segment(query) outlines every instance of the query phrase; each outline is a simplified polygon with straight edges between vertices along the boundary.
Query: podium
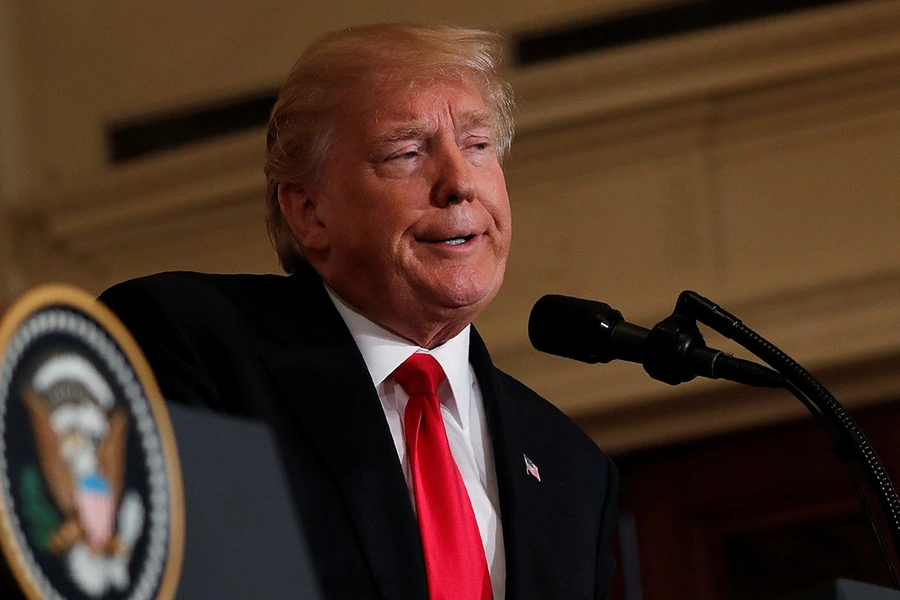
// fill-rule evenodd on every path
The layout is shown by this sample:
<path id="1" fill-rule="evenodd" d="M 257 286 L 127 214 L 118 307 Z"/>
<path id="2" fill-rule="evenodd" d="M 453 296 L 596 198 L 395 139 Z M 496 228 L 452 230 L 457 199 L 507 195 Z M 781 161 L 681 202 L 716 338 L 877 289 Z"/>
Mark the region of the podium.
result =
<path id="1" fill-rule="evenodd" d="M 182 600 L 320 600 L 319 594 L 300 524 L 295 515 L 288 487 L 270 432 L 262 424 L 171 404 L 168 409 L 178 446 L 183 478 L 185 505 L 185 529 L 183 561 L 175 598 Z M 0 596 L 14 600 L 25 599 L 8 573 L 0 579 Z"/>
<path id="2" fill-rule="evenodd" d="M 287 483 L 269 430 L 261 424 L 169 403 L 168 408 L 178 446 L 184 484 L 185 508 L 185 538 L 184 559 L 176 598 L 187 600 L 279 600 L 283 599 L 316 600 L 320 599 L 299 521 L 295 515 Z"/>

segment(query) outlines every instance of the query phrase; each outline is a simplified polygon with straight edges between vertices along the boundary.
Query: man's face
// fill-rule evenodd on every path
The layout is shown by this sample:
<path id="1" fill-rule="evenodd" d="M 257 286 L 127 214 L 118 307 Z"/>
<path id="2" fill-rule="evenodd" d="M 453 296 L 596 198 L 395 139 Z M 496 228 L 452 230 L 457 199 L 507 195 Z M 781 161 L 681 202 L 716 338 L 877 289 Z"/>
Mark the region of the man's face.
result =
<path id="1" fill-rule="evenodd" d="M 321 185 L 307 189 L 325 233 L 324 250 L 313 263 L 328 285 L 367 317 L 402 336 L 424 345 L 440 344 L 474 319 L 496 294 L 502 282 L 510 244 L 511 216 L 503 172 L 497 154 L 496 126 L 476 87 L 461 83 L 436 83 L 402 90 L 379 90 L 353 106 L 340 126 L 322 172 Z"/>

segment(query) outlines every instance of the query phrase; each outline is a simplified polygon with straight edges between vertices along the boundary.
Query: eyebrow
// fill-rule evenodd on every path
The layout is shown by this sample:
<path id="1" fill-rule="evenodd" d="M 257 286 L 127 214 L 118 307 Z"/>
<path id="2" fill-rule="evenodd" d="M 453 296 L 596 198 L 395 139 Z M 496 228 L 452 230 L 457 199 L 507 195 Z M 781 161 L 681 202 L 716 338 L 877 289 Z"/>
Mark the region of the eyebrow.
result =
<path id="1" fill-rule="evenodd" d="M 465 128 L 480 127 L 495 129 L 495 121 L 492 115 L 488 111 L 482 110 L 472 110 L 462 115 L 460 120 L 461 126 Z"/>
<path id="2" fill-rule="evenodd" d="M 434 127 L 426 121 L 413 121 L 398 128 L 381 133 L 375 139 L 375 148 L 381 148 L 385 146 L 396 142 L 421 138 L 425 136 Z"/>
<path id="3" fill-rule="evenodd" d="M 398 128 L 381 133 L 375 138 L 374 151 L 397 142 L 423 138 L 434 129 L 434 125 L 429 121 L 412 121 Z M 483 127 L 494 129 L 494 121 L 490 113 L 482 110 L 473 110 L 463 114 L 458 121 L 461 129 L 467 129 Z"/>

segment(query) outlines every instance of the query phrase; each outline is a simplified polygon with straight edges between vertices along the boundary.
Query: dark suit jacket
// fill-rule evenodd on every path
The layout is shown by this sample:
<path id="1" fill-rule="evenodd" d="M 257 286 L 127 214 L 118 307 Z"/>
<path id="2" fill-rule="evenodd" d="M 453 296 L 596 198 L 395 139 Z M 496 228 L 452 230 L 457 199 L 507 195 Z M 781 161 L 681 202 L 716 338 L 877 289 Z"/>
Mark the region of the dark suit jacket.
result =
<path id="1" fill-rule="evenodd" d="M 402 471 L 380 403 L 359 350 L 315 272 L 307 268 L 289 277 L 261 275 L 208 275 L 192 273 L 166 273 L 120 284 L 104 292 L 100 299 L 119 315 L 144 350 L 166 399 L 264 420 L 274 429 L 324 595 L 330 599 L 427 599 L 427 586 L 418 530 Z M 605 597 L 614 567 L 609 541 L 616 521 L 616 473 L 612 462 L 560 411 L 519 382 L 495 368 L 479 335 L 473 331 L 469 358 L 482 389 L 496 466 L 507 567 L 507 599 L 584 599 Z M 540 468 L 541 482 L 526 472 L 523 453 Z"/>

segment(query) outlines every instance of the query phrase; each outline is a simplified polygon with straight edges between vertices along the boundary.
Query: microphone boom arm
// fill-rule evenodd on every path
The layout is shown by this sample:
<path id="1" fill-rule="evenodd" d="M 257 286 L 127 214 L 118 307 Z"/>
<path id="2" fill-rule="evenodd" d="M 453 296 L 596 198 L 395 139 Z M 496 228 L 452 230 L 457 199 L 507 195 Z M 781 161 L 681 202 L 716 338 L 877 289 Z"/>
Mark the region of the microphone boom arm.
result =
<path id="1" fill-rule="evenodd" d="M 737 343 L 782 374 L 789 384 L 785 387 L 801 400 L 822 423 L 835 442 L 835 452 L 840 460 L 849 466 L 853 475 L 851 459 L 858 458 L 883 511 L 896 551 L 900 554 L 900 501 L 889 477 L 874 450 L 860 429 L 836 398 L 811 374 L 782 351 L 742 323 L 739 319 L 708 299 L 687 289 L 678 297 L 674 314 L 698 321 Z M 877 524 L 870 518 L 875 534 L 884 554 L 895 588 L 900 589 L 900 583 L 890 557 L 883 547 Z M 864 506 L 869 507 L 864 494 L 860 493 Z"/>

